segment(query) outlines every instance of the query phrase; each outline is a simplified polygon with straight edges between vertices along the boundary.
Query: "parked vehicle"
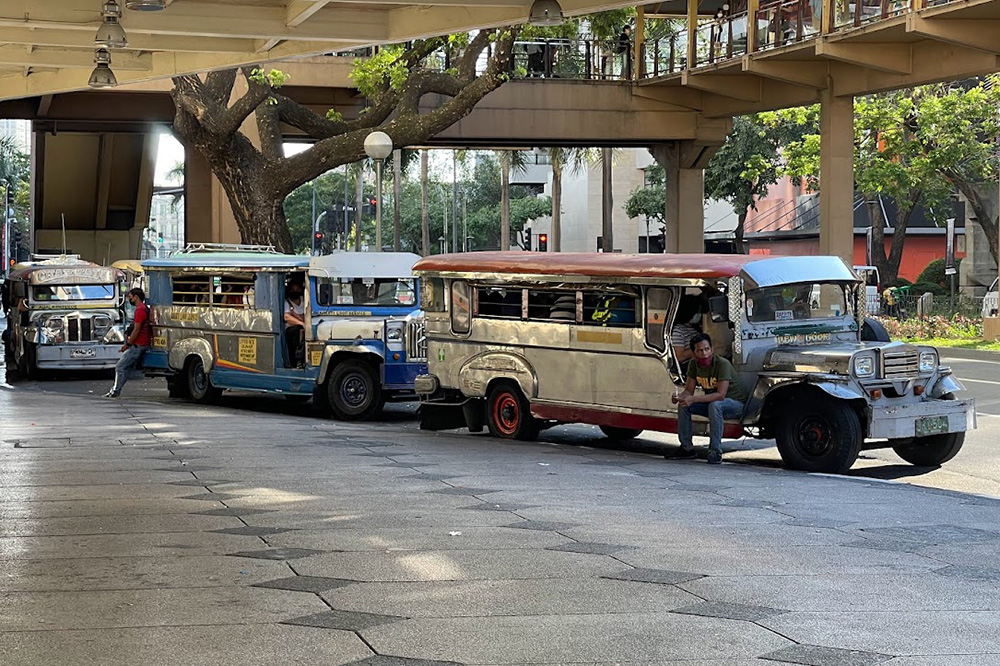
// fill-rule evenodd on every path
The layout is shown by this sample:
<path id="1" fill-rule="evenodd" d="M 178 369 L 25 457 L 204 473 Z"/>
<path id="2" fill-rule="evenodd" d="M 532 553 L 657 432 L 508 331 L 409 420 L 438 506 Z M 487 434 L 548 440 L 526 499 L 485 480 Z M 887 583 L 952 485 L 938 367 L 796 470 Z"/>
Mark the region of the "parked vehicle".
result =
<path id="1" fill-rule="evenodd" d="M 413 267 L 421 282 L 428 351 L 428 374 L 417 378 L 423 428 L 488 427 L 493 436 L 532 440 L 543 427 L 569 422 L 594 423 L 611 438 L 635 437 L 644 429 L 677 432 L 677 413 L 668 396 L 682 380 L 682 370 L 668 341 L 682 301 L 698 300 L 703 331 L 711 335 L 718 353 L 731 360 L 751 395 L 742 419 L 727 424 L 727 436 L 773 437 L 787 466 L 810 471 L 842 472 L 850 468 L 863 448 L 890 447 L 913 465 L 939 465 L 959 453 L 967 430 L 975 427 L 974 401 L 954 399 L 961 386 L 931 346 L 861 340 L 866 295 L 863 282 L 841 259 L 833 257 L 761 257 L 737 255 L 465 253 L 424 258 Z"/>
<path id="2" fill-rule="evenodd" d="M 171 394 L 198 402 L 210 401 L 226 388 L 282 394 L 293 400 L 307 400 L 312 396 L 340 419 L 368 419 L 378 414 L 387 400 L 414 400 L 413 379 L 427 367 L 414 351 L 410 335 L 420 317 L 418 296 L 410 269 L 418 256 L 404 253 L 342 253 L 318 257 L 279 254 L 267 247 L 195 245 L 170 257 L 144 261 L 153 313 L 154 341 L 144 363 L 147 374 L 166 377 Z M 303 284 L 304 349 L 288 338 L 299 334 L 285 324 L 286 289 L 290 283 Z"/>
<path id="3" fill-rule="evenodd" d="M 22 377 L 30 378 L 49 370 L 81 370 L 113 368 L 119 357 L 119 349 L 124 340 L 122 321 L 122 296 L 119 289 L 120 274 L 117 270 L 81 260 L 76 254 L 56 257 L 37 257 L 13 267 L 3 285 L 3 306 L 7 321 L 4 344 L 6 362 Z"/>
<path id="4" fill-rule="evenodd" d="M 984 297 L 981 310 L 981 314 L 984 319 L 988 317 L 997 317 L 1000 312 L 1000 295 L 998 295 L 998 280 L 995 279 Z"/>

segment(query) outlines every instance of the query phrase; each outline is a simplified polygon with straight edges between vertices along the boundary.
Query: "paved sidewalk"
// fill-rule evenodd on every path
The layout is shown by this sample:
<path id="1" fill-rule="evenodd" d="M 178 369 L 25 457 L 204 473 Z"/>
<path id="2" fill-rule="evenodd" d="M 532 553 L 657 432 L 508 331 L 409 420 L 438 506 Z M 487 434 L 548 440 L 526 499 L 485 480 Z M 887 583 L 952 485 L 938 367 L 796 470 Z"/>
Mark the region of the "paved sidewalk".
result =
<path id="1" fill-rule="evenodd" d="M 0 389 L 0 653 L 3 666 L 214 666 L 459 663 L 464 664 L 656 664 L 682 666 L 762 666 L 788 663 L 821 666 L 983 666 L 1000 664 L 1000 500 L 897 485 L 794 473 L 762 466 L 665 461 L 650 455 L 566 445 L 507 443 L 480 436 L 421 433 L 412 421 L 366 425 L 146 399 L 121 401 Z"/>

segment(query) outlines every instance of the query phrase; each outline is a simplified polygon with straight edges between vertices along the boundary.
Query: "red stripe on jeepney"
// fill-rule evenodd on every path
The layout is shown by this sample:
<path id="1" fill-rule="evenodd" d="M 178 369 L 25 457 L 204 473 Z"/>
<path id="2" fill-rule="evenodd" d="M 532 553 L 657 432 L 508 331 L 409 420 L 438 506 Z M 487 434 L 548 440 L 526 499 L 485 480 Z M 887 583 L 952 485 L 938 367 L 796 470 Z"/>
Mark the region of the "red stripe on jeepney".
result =
<path id="1" fill-rule="evenodd" d="M 672 417 L 659 417 L 647 415 L 624 413 L 591 408 L 531 403 L 530 412 L 537 418 L 568 423 L 578 423 L 673 433 L 677 432 L 677 419 Z M 740 424 L 726 423 L 722 437 L 729 439 L 738 439 L 744 435 Z"/>

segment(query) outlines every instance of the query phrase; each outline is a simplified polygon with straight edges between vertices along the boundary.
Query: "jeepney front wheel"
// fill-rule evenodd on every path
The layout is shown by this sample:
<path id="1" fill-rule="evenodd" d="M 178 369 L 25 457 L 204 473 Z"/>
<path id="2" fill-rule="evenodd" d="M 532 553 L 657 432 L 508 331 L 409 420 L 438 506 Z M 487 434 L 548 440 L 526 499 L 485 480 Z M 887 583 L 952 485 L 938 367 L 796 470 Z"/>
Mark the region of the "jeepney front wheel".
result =
<path id="1" fill-rule="evenodd" d="M 221 390 L 213 386 L 200 356 L 194 356 L 186 363 L 185 378 L 185 385 L 187 397 L 193 402 L 201 404 L 211 403 L 221 395 Z"/>
<path id="2" fill-rule="evenodd" d="M 525 441 L 536 440 L 541 429 L 539 421 L 531 415 L 529 403 L 518 386 L 514 382 L 500 381 L 491 386 L 487 395 L 487 422 L 490 433 L 495 437 Z"/>
<path id="3" fill-rule="evenodd" d="M 331 371 L 327 384 L 327 397 L 330 408 L 336 418 L 351 421 L 372 419 L 381 411 L 384 404 L 381 385 L 375 370 L 371 364 L 360 360 L 347 360 L 337 364 Z"/>
<path id="4" fill-rule="evenodd" d="M 813 391 L 796 400 L 778 415 L 775 431 L 778 450 L 785 464 L 792 469 L 814 472 L 843 473 L 850 469 L 858 457 L 863 441 L 863 433 L 857 412 L 847 403 Z"/>
<path id="5" fill-rule="evenodd" d="M 955 457 L 959 452 L 964 444 L 965 432 L 956 432 L 910 438 L 903 440 L 888 440 L 897 455 L 910 464 L 921 466 L 939 466 Z M 954 400 L 955 396 L 951 392 L 941 395 L 941 400 Z"/>
<path id="6" fill-rule="evenodd" d="M 604 435 L 611 440 L 620 441 L 624 441 L 634 439 L 640 435 L 643 431 L 642 429 L 608 426 L 599 426 L 599 428 Z"/>

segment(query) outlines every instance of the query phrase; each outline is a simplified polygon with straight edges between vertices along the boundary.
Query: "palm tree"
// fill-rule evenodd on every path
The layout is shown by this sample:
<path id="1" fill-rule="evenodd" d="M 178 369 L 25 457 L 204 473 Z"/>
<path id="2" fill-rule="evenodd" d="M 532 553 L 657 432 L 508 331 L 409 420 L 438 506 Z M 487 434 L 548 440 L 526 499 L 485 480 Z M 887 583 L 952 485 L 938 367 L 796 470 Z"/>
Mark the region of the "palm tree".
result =
<path id="1" fill-rule="evenodd" d="M 501 220 L 500 251 L 506 251 L 510 250 L 510 175 L 512 171 L 523 173 L 527 168 L 527 158 L 524 151 L 516 150 L 502 150 L 498 152 L 501 169 Z"/>
<path id="2" fill-rule="evenodd" d="M 428 178 L 429 162 L 428 151 L 425 149 L 421 151 L 421 173 L 420 177 L 421 189 L 421 225 L 422 247 L 422 254 L 427 257 L 430 253 L 430 240 L 429 223 L 428 200 Z"/>

